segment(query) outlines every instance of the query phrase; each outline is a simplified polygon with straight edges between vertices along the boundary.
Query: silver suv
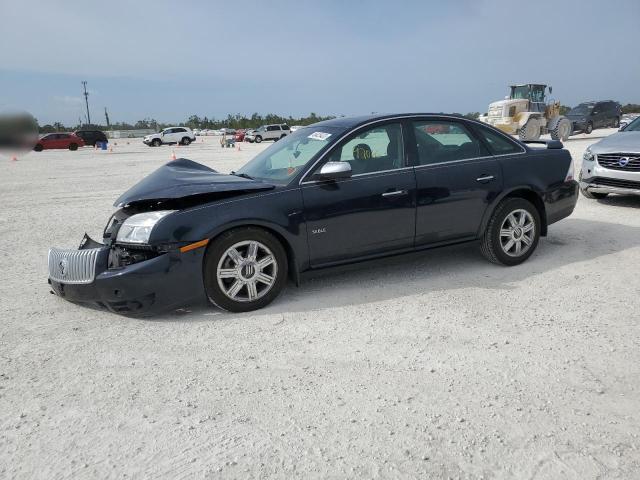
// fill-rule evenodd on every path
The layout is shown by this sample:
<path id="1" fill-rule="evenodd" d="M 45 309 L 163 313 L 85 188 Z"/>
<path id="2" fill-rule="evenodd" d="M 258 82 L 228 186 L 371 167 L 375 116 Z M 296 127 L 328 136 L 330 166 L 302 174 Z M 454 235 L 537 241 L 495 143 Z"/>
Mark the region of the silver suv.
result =
<path id="1" fill-rule="evenodd" d="M 580 182 L 580 190 L 585 197 L 598 199 L 606 197 L 609 193 L 622 194 L 633 194 L 640 195 L 640 116 L 618 132 L 603 139 L 587 148 L 583 156 L 583 162 L 579 178 Z"/>
<path id="2" fill-rule="evenodd" d="M 259 143 L 265 140 L 271 140 L 276 141 L 284 137 L 290 133 L 290 127 L 285 124 L 273 124 L 271 125 L 265 125 L 261 126 L 257 129 L 250 132 L 245 136 L 245 140 L 252 143 L 253 142 Z"/>

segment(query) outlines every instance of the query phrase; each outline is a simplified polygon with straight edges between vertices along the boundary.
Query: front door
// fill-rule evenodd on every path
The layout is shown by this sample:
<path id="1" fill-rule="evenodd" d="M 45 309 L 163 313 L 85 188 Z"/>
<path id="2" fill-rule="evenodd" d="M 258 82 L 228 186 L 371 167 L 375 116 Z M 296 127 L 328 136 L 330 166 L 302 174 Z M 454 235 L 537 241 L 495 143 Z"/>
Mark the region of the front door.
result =
<path id="1" fill-rule="evenodd" d="M 372 127 L 365 127 L 341 142 L 326 156 L 325 160 L 350 162 L 353 174 L 351 178 L 333 181 L 315 181 L 312 175 L 306 177 L 302 184 L 302 189 L 311 265 L 316 266 L 412 247 L 415 233 L 415 176 L 412 168 L 407 166 L 404 153 L 403 132 L 400 123 L 388 123 Z M 319 164 L 314 171 L 321 169 Z"/>
<path id="2" fill-rule="evenodd" d="M 417 154 L 416 176 L 417 186 L 416 245 L 420 245 L 471 239 L 476 237 L 484 214 L 489 203 L 501 190 L 502 182 L 500 166 L 490 153 L 485 145 L 474 135 L 462 121 L 448 120 L 421 120 L 412 122 Z"/>

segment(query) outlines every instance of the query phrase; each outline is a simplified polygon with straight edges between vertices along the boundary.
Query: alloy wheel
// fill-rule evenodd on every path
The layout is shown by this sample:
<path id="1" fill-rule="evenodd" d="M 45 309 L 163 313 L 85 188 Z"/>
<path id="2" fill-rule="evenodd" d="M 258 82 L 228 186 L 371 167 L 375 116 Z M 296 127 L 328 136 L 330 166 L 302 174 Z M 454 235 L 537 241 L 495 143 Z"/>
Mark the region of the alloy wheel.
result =
<path id="1" fill-rule="evenodd" d="M 245 240 L 237 243 L 228 248 L 220 258 L 216 272 L 218 284 L 223 293 L 231 300 L 239 302 L 252 302 L 261 298 L 269 292 L 276 282 L 278 265 L 275 257 L 269 248 L 260 242 L 253 240 Z"/>
<path id="2" fill-rule="evenodd" d="M 500 245 L 504 253 L 512 257 L 519 257 L 526 253 L 534 243 L 535 235 L 535 222 L 531 214 L 527 211 L 523 209 L 517 209 L 507 215 L 502 224 L 500 230 Z"/>

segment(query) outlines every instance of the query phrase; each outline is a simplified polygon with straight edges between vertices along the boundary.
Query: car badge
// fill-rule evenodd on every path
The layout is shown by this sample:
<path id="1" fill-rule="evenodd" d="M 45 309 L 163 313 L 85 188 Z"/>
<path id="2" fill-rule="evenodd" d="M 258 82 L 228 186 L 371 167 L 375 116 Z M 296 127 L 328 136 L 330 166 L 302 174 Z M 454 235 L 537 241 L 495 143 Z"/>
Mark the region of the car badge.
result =
<path id="1" fill-rule="evenodd" d="M 60 276 L 63 277 L 66 275 L 67 271 L 67 267 L 68 265 L 67 260 L 68 259 L 64 258 L 60 260 L 58 264 L 58 268 L 60 273 Z"/>
<path id="2" fill-rule="evenodd" d="M 621 157 L 618 161 L 619 166 L 624 167 L 625 167 L 628 165 L 630 160 L 629 157 Z"/>

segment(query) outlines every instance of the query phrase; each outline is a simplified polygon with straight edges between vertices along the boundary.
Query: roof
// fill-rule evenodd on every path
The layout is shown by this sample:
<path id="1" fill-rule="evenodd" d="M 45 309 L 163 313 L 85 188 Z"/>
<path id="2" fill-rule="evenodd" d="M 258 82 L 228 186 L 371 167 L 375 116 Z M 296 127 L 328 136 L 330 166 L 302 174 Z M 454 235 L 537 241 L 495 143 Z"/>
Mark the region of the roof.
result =
<path id="1" fill-rule="evenodd" d="M 422 116 L 445 116 L 462 118 L 462 116 L 457 114 L 437 113 L 417 112 L 415 113 L 380 114 L 365 115 L 348 117 L 340 117 L 319 122 L 313 125 L 317 126 L 336 127 L 348 129 L 359 125 L 385 119 Z"/>

